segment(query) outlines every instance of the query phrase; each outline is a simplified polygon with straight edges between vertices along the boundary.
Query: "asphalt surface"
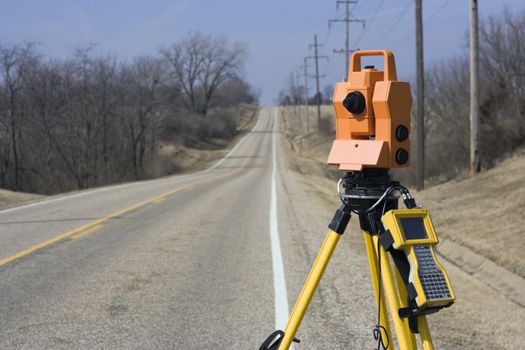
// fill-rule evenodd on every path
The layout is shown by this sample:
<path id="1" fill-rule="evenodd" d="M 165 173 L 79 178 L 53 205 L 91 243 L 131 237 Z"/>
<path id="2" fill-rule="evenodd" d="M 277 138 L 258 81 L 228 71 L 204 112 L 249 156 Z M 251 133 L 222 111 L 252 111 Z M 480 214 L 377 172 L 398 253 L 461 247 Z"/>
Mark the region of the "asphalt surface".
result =
<path id="1" fill-rule="evenodd" d="M 0 212 L 0 349 L 63 349 L 86 348 L 123 349 L 230 349 L 255 348 L 274 327 L 274 299 L 269 227 L 269 210 L 272 167 L 272 142 L 274 121 L 269 110 L 263 110 L 255 127 L 226 158 L 210 170 L 189 175 L 104 188 L 57 198 Z"/>

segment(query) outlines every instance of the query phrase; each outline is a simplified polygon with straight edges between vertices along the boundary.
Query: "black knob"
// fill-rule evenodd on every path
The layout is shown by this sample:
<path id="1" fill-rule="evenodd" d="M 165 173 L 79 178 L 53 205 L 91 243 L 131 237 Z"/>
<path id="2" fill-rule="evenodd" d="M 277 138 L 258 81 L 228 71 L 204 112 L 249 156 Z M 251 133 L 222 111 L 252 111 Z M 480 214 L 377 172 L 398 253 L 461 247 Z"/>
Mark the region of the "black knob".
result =
<path id="1" fill-rule="evenodd" d="M 364 95 L 360 92 L 359 91 L 355 91 L 350 93 L 349 93 L 343 101 L 344 106 L 350 113 L 355 114 L 359 114 L 363 112 L 366 106 L 366 103 Z"/>
<path id="2" fill-rule="evenodd" d="M 395 156 L 396 162 L 401 165 L 408 163 L 409 157 L 408 151 L 402 148 L 401 148 L 397 150 Z"/>
<path id="3" fill-rule="evenodd" d="M 401 142 L 407 140 L 409 136 L 409 131 L 407 127 L 403 125 L 399 125 L 396 129 L 395 134 L 397 140 Z"/>

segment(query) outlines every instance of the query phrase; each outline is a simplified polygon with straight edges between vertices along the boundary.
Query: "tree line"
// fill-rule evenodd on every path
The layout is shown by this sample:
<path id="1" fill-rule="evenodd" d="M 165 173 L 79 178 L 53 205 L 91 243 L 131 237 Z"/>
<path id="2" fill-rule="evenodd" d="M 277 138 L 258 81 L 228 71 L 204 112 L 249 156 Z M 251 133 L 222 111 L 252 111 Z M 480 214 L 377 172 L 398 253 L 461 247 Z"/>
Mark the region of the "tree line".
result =
<path id="1" fill-rule="evenodd" d="M 525 145 L 525 11 L 514 14 L 506 10 L 502 15 L 490 17 L 480 22 L 480 154 L 482 167 L 489 168 L 503 158 Z M 443 180 L 450 179 L 469 168 L 470 96 L 468 42 L 464 52 L 456 57 L 431 66 L 425 71 L 425 117 L 426 139 L 426 176 Z"/>
<path id="2" fill-rule="evenodd" d="M 246 45 L 196 33 L 172 45 L 161 48 L 156 54 L 137 57 L 128 62 L 118 60 L 115 56 L 99 54 L 92 46 L 77 49 L 68 59 L 53 59 L 43 56 L 35 43 L 0 45 L 0 188 L 48 194 L 124 181 L 143 179 L 167 174 L 159 164 L 159 150 L 164 143 L 189 144 L 195 139 L 232 138 L 237 131 L 240 109 L 245 105 L 253 106 L 257 105 L 257 94 L 243 78 L 243 66 L 247 52 Z"/>
<path id="3" fill-rule="evenodd" d="M 305 98 L 308 105 L 317 105 L 318 99 L 318 94 L 315 93 L 309 97 L 306 87 L 295 71 L 291 71 L 286 80 L 285 87 L 278 93 L 278 104 L 281 106 L 296 106 L 305 104 Z M 331 104 L 334 90 L 334 84 L 327 84 L 319 93 L 319 101 L 323 104 Z"/>

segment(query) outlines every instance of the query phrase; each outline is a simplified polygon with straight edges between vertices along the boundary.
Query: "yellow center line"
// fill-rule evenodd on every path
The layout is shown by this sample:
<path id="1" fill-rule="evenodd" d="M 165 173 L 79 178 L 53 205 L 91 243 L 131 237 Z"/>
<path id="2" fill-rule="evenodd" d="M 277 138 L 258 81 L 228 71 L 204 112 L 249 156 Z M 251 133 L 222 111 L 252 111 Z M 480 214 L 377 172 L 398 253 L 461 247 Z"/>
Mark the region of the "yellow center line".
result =
<path id="1" fill-rule="evenodd" d="M 243 162 L 240 167 L 240 170 L 242 170 L 247 164 L 251 159 L 251 157 L 246 157 L 246 158 Z"/>
<path id="2" fill-rule="evenodd" d="M 184 185 L 162 194 L 140 202 L 126 208 L 117 211 L 74 229 L 58 235 L 48 240 L 21 251 L 13 255 L 0 260 L 0 266 L 2 266 L 33 253 L 69 237 L 76 239 L 80 238 L 102 227 L 102 224 L 114 218 L 130 212 L 145 206 L 149 204 L 162 202 L 164 200 L 168 197 L 180 191 L 190 189 L 201 183 L 229 176 L 243 169 L 251 158 L 247 158 L 238 169 L 221 175 Z"/>
<path id="3" fill-rule="evenodd" d="M 164 201 L 168 198 L 166 197 L 162 197 L 157 199 L 153 201 L 151 202 L 153 203 L 159 203 Z"/>
<path id="4" fill-rule="evenodd" d="M 168 192 L 163 194 L 138 203 L 123 209 L 117 211 L 79 227 L 56 236 L 46 241 L 26 249 L 6 258 L 0 260 L 0 267 L 13 261 L 28 255 L 32 253 L 71 236 L 78 234 L 95 226 L 100 225 L 109 220 L 118 216 L 125 214 L 149 204 L 162 197 L 168 196 L 185 189 L 193 187 L 193 184 L 189 184 L 174 189 Z"/>
<path id="5" fill-rule="evenodd" d="M 103 225 L 101 224 L 92 227 L 74 235 L 70 236 L 71 239 L 78 239 L 83 237 L 103 227 Z"/>

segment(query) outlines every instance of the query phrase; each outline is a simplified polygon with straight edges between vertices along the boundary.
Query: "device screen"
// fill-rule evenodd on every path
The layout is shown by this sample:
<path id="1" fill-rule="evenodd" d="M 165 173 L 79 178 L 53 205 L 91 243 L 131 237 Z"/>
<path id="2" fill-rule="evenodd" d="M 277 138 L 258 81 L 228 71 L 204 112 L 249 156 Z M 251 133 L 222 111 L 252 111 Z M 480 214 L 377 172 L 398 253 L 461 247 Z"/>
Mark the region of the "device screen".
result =
<path id="1" fill-rule="evenodd" d="M 406 241 L 411 240 L 428 239 L 428 235 L 426 231 L 422 217 L 412 217 L 410 218 L 400 218 L 400 221 L 403 231 Z"/>

